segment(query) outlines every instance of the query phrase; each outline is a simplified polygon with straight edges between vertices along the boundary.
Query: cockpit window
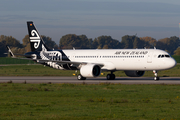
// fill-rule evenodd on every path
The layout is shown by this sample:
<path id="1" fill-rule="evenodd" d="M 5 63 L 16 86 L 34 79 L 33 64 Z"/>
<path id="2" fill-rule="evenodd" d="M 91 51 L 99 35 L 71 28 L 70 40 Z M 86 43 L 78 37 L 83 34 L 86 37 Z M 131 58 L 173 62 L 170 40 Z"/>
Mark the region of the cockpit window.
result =
<path id="1" fill-rule="evenodd" d="M 165 58 L 163 57 L 168 58 L 171 56 L 167 54 L 165 55 L 158 55 L 158 58 Z"/>
<path id="2" fill-rule="evenodd" d="M 165 57 L 170 57 L 170 55 L 165 55 Z"/>

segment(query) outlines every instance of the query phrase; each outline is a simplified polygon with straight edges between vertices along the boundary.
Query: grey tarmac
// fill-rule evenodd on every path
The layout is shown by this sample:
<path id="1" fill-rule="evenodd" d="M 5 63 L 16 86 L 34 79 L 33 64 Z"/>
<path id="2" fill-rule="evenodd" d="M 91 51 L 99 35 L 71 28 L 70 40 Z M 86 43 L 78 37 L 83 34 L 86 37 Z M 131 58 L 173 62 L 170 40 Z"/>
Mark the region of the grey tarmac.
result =
<path id="1" fill-rule="evenodd" d="M 0 77 L 0 83 L 5 83 L 9 82 L 16 83 L 65 83 L 82 84 L 93 84 L 106 83 L 123 84 L 180 84 L 180 77 L 160 77 L 160 80 L 158 81 L 154 81 L 153 77 L 118 77 L 114 80 L 106 80 L 106 78 L 104 77 L 91 78 L 87 78 L 87 80 L 77 80 L 77 78 L 75 77 L 57 77 L 59 76 L 53 77 L 47 77 L 43 76 L 35 77 L 24 76 L 22 77 L 16 76 L 13 76 L 9 77 Z"/>

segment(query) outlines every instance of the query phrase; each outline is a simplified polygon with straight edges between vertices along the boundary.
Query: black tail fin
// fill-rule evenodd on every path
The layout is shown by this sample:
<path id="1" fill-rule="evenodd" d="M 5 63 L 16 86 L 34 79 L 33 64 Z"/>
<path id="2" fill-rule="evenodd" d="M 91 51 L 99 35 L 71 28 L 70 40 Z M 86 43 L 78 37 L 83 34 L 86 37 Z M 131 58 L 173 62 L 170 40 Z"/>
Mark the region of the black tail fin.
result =
<path id="1" fill-rule="evenodd" d="M 44 49 L 49 50 L 45 45 L 45 44 L 39 33 L 36 28 L 33 22 L 32 21 L 28 21 L 27 24 L 29 36 L 31 48 L 31 51 L 42 51 Z"/>

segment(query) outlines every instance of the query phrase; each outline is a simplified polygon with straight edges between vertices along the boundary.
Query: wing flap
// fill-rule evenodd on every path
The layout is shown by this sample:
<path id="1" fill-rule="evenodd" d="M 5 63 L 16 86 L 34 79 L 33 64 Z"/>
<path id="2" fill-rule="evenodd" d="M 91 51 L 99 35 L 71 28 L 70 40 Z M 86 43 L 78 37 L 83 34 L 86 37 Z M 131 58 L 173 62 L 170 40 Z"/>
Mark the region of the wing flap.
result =
<path id="1" fill-rule="evenodd" d="M 61 64 L 73 64 L 80 65 L 93 64 L 100 65 L 98 66 L 102 67 L 105 65 L 101 63 L 96 63 L 84 62 L 70 61 L 64 61 L 50 60 L 46 60 L 38 59 L 24 58 L 17 58 L 19 59 L 23 59 L 36 61 L 37 63 L 50 62 L 55 62 Z"/>

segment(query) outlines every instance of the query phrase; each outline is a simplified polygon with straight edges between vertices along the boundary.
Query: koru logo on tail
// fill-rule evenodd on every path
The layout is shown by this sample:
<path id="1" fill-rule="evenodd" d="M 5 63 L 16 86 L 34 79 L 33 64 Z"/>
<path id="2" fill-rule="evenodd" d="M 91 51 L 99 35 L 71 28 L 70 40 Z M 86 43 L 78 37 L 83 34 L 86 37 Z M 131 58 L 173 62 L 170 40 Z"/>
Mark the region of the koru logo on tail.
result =
<path id="1" fill-rule="evenodd" d="M 31 35 L 34 37 L 30 37 L 30 41 L 33 42 L 34 42 L 34 47 L 36 50 L 39 46 L 40 42 L 40 37 L 37 32 L 36 30 L 32 30 L 31 33 Z"/>

